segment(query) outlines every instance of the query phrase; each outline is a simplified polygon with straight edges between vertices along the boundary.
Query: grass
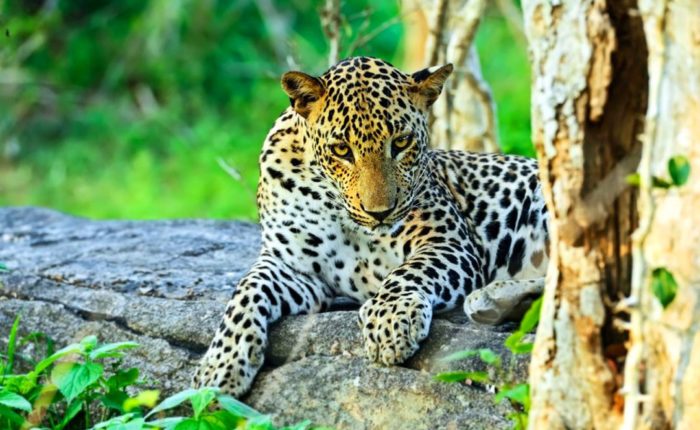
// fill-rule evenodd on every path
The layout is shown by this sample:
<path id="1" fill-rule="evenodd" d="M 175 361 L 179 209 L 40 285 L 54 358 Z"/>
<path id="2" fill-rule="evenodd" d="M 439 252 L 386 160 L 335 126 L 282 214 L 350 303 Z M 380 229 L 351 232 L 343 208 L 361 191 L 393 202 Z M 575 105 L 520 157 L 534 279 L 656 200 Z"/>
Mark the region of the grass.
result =
<path id="1" fill-rule="evenodd" d="M 145 28 L 170 28 L 171 22 L 152 22 L 166 3 L 154 2 L 153 10 L 135 13 L 140 3 L 129 1 L 119 13 L 134 16 L 105 26 L 116 15 L 108 9 L 99 9 L 88 23 L 74 28 L 65 23 L 22 21 L 29 35 L 48 25 L 44 40 L 52 40 L 57 29 L 65 29 L 67 35 L 53 44 L 70 48 L 65 62 L 49 43 L 14 69 L 38 80 L 43 79 L 53 81 L 59 90 L 49 98 L 41 85 L 26 85 L 0 98 L 0 114 L 7 109 L 0 126 L 0 205 L 38 205 L 93 218 L 118 218 L 141 219 L 196 217 L 255 220 L 257 216 L 254 196 L 258 175 L 257 158 L 264 137 L 278 114 L 289 104 L 276 79 L 284 67 L 270 59 L 273 50 L 263 42 L 271 37 L 261 32 L 260 15 L 239 10 L 224 13 L 201 6 L 183 14 L 183 34 L 176 49 L 161 41 L 164 57 L 136 56 L 133 46 L 155 44 L 153 33 L 137 33 Z M 524 43 L 516 43 L 500 15 L 492 12 L 487 15 L 476 38 L 484 74 L 492 86 L 498 107 L 499 130 L 504 152 L 531 155 L 529 110 L 529 74 Z M 322 71 L 325 46 L 312 4 L 294 0 L 292 44 L 309 73 Z M 385 57 L 400 64 L 401 26 L 395 26 L 357 53 Z M 226 39 L 227 22 L 218 15 L 241 20 L 240 34 Z M 382 5 L 377 20 L 395 15 L 397 6 L 390 2 Z M 213 53 L 206 50 L 205 37 L 221 38 L 220 46 Z M 349 15 L 358 14 L 363 1 L 348 1 Z M 141 90 L 152 88 L 157 108 L 148 107 L 149 93 Z M 70 9 L 62 19 L 87 19 Z M 360 25 L 356 19 L 347 29 L 352 38 Z M 235 179 L 222 165 L 233 168 L 241 176 Z M 124 51 L 114 42 L 125 34 Z M 185 29 L 198 25 L 202 28 L 190 34 Z M 110 56 L 119 58 L 110 64 Z M 239 56 L 236 62 L 227 56 Z"/>
<path id="2" fill-rule="evenodd" d="M 251 118 L 230 122 L 216 115 L 209 115 L 186 127 L 169 118 L 152 118 L 144 121 L 132 122 L 109 117 L 109 113 L 94 108 L 89 114 L 116 132 L 100 131 L 105 137 L 96 140 L 92 132 L 71 136 L 56 147 L 37 151 L 30 160 L 0 172 L 0 182 L 15 184 L 0 199 L 0 204 L 26 205 L 41 205 L 96 218 L 138 218 L 199 217 L 255 219 L 255 189 L 257 178 L 257 161 L 260 145 L 271 122 L 267 122 L 265 126 L 251 126 L 255 120 Z M 234 180 L 220 165 L 219 159 L 240 173 L 241 180 Z M 149 146 L 149 141 L 167 141 L 165 147 L 155 148 Z M 268 109 L 281 111 L 279 105 Z"/>

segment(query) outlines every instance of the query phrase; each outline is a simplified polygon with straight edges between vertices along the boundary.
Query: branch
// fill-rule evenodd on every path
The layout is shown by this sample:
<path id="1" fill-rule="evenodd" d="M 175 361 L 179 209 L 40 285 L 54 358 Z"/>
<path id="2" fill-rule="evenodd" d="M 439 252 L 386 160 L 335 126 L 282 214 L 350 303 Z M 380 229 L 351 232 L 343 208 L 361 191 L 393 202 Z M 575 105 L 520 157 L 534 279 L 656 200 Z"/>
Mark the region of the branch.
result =
<path id="1" fill-rule="evenodd" d="M 278 61 L 283 65 L 287 60 L 287 49 L 284 43 L 289 39 L 288 35 L 289 31 L 287 20 L 276 8 L 271 0 L 255 0 L 266 28 L 270 31 L 272 44 Z"/>
<path id="2" fill-rule="evenodd" d="M 341 20 L 340 13 L 340 0 L 327 0 L 323 9 L 322 8 L 320 18 L 323 31 L 329 41 L 329 55 L 328 60 L 329 66 L 333 66 L 339 61 L 340 41 L 340 24 Z"/>
<path id="3" fill-rule="evenodd" d="M 577 241 L 582 233 L 582 229 L 605 219 L 609 216 L 608 212 L 616 198 L 630 185 L 626 182 L 626 177 L 635 171 L 638 165 L 642 151 L 641 144 L 623 158 L 597 185 L 575 208 L 573 212 L 560 227 L 560 237 L 566 237 L 573 241 Z"/>
<path id="4" fill-rule="evenodd" d="M 457 15 L 460 22 L 455 26 L 456 28 L 448 43 L 446 55 L 447 59 L 457 65 L 458 67 L 466 62 L 468 53 L 473 43 L 475 35 L 486 5 L 486 0 L 472 0 L 466 2 Z"/>
<path id="5" fill-rule="evenodd" d="M 486 129 L 484 130 L 483 141 L 484 146 L 483 151 L 488 152 L 495 152 L 499 151 L 498 142 L 498 129 L 496 119 L 496 105 L 491 92 L 489 88 L 484 81 L 475 75 L 470 67 L 465 75 L 466 81 L 480 103 L 482 109 L 486 116 Z M 476 61 L 478 61 L 478 54 L 474 53 Z"/>
<path id="6" fill-rule="evenodd" d="M 465 3 L 456 16 L 455 32 L 451 35 L 446 51 L 446 59 L 456 65 L 456 76 L 453 81 L 455 83 L 463 80 L 469 88 L 485 117 L 483 134 L 480 138 L 481 150 L 498 151 L 498 137 L 495 113 L 495 104 L 488 86 L 481 75 L 478 54 L 474 45 L 474 40 L 477 30 L 486 7 L 486 0 L 472 0 Z M 455 147 L 455 142 L 449 141 L 449 147 Z"/>
<path id="7" fill-rule="evenodd" d="M 436 65 L 439 59 L 439 54 L 442 43 L 442 33 L 445 22 L 445 18 L 447 14 L 448 4 L 447 0 L 437 0 L 433 10 L 432 8 L 433 13 L 429 21 L 429 29 L 428 38 L 426 42 L 426 65 L 431 66 Z"/>
<path id="8" fill-rule="evenodd" d="M 498 7 L 501 13 L 505 19 L 510 30 L 515 39 L 520 43 L 525 44 L 526 42 L 522 13 L 512 0 L 495 0 Z"/>
<path id="9" fill-rule="evenodd" d="M 350 46 L 348 55 L 351 57 L 355 50 L 363 47 L 389 28 L 400 23 L 404 16 L 414 11 L 407 11 L 384 22 L 365 35 L 363 36 L 359 36 Z M 365 24 L 369 25 L 369 20 L 362 23 Z M 360 30 L 361 35 L 364 31 Z"/>

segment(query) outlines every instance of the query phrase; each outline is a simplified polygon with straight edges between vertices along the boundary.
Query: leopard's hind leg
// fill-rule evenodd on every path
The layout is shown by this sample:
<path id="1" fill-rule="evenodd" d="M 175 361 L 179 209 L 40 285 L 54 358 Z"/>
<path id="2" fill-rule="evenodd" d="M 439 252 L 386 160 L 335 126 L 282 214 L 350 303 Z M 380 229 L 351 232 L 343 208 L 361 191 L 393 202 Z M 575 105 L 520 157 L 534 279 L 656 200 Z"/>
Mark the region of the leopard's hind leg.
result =
<path id="1" fill-rule="evenodd" d="M 518 321 L 528 309 L 533 300 L 540 296 L 544 289 L 544 277 L 526 280 L 496 280 L 485 287 L 474 291 L 465 299 L 464 310 L 467 316 L 471 321 L 482 324 L 496 325 L 508 321 Z"/>

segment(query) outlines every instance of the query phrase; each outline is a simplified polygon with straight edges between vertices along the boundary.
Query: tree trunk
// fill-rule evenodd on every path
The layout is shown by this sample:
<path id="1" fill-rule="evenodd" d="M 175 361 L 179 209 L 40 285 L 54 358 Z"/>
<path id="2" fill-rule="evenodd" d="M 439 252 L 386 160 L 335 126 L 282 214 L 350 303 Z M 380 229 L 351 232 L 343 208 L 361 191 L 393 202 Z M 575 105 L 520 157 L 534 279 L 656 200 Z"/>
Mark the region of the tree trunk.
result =
<path id="1" fill-rule="evenodd" d="M 531 393 L 530 429 L 581 428 L 617 428 L 622 419 L 621 400 L 618 393 L 621 383 L 614 347 L 622 344 L 623 339 L 612 324 L 612 305 L 629 290 L 631 271 L 631 234 L 635 226 L 635 193 L 625 184 L 625 177 L 636 169 L 641 151 L 637 140 L 646 106 L 646 48 L 641 19 L 629 11 L 635 7 L 633 0 L 570 0 L 554 4 L 547 0 L 524 0 L 525 28 L 531 50 L 533 139 L 538 154 L 543 189 L 551 218 L 551 255 L 540 325 L 537 332 L 530 371 Z"/>
<path id="2" fill-rule="evenodd" d="M 484 152 L 498 151 L 498 141 L 495 108 L 490 88 L 482 76 L 480 63 L 474 42 L 474 37 L 487 3 L 487 0 L 403 0 L 402 7 L 407 36 L 405 41 L 407 54 L 405 67 L 417 69 L 425 67 L 453 63 L 455 70 L 444 90 L 443 94 L 434 105 L 434 114 L 431 120 L 431 141 L 433 148 L 456 149 Z M 418 58 L 417 53 L 424 54 Z"/>
<path id="3" fill-rule="evenodd" d="M 635 233 L 633 290 L 630 302 L 634 306 L 631 321 L 631 347 L 625 374 L 626 399 L 624 428 L 677 429 L 697 428 L 700 421 L 700 210 L 700 120 L 700 4 L 695 0 L 641 0 L 640 4 L 649 52 L 649 106 L 647 111 L 643 153 L 639 169 L 640 179 L 640 229 Z M 665 310 L 652 292 L 651 284 L 654 271 L 662 268 L 671 273 L 678 286 L 677 296 Z M 668 160 L 683 155 L 690 163 L 690 176 L 687 184 L 666 189 L 652 187 L 652 176 L 670 182 Z"/>

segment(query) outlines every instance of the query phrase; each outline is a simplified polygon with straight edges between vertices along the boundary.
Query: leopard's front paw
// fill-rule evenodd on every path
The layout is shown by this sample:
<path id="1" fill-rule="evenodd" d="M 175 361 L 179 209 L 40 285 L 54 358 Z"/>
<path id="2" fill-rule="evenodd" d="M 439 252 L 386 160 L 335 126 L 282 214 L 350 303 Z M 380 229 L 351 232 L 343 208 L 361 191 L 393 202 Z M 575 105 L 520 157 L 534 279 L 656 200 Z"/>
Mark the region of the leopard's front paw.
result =
<path id="1" fill-rule="evenodd" d="M 404 362 L 418 350 L 420 341 L 427 337 L 432 316 L 432 307 L 428 299 L 418 292 L 409 293 L 380 294 L 366 302 L 361 308 L 359 314 L 366 356 L 372 361 L 390 365 Z"/>
<path id="2" fill-rule="evenodd" d="M 262 341 L 258 342 L 254 340 L 250 342 L 244 342 L 254 336 L 249 334 L 241 339 L 244 341 L 236 345 L 233 337 L 225 338 L 222 333 L 218 333 L 201 361 L 192 381 L 195 388 L 206 387 L 219 387 L 223 392 L 238 398 L 246 393 L 250 388 L 254 379 L 264 360 L 264 350 Z"/>

